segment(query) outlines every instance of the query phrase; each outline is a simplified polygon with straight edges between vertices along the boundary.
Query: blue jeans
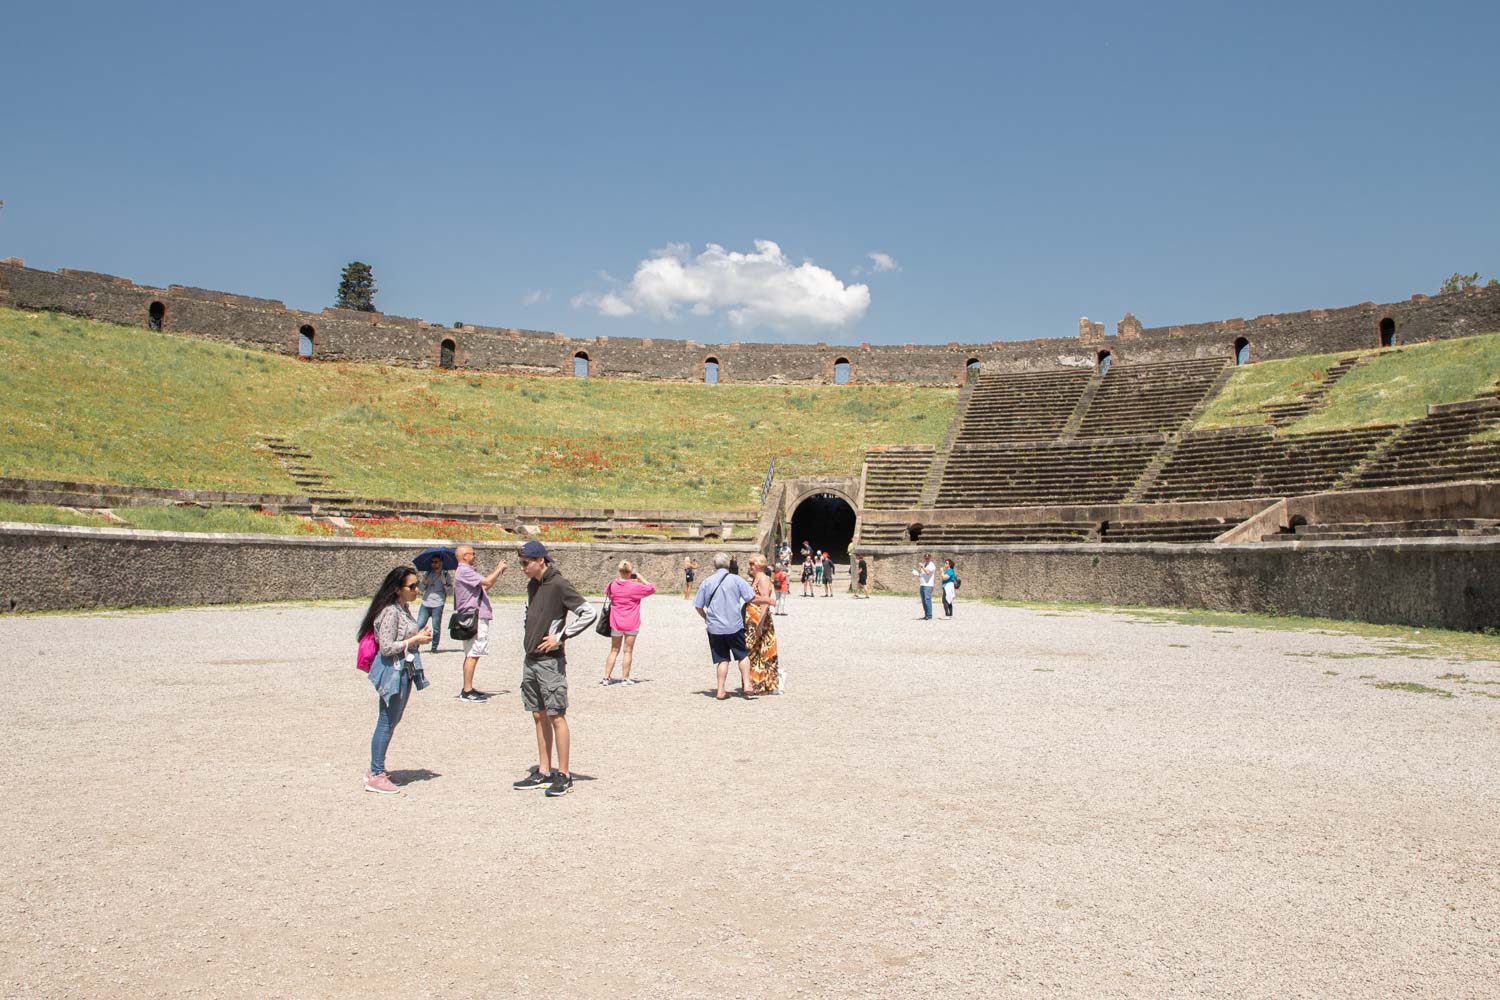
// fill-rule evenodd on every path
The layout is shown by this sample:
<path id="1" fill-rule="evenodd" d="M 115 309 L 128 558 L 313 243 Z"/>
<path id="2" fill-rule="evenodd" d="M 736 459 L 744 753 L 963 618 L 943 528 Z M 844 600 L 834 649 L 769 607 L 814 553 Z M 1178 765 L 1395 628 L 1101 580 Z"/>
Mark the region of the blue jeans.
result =
<path id="1" fill-rule="evenodd" d="M 371 741 L 371 751 L 370 770 L 372 774 L 385 773 L 385 756 L 394 730 L 400 721 L 411 694 L 411 682 L 403 673 L 399 693 L 390 698 L 388 702 L 377 699 L 379 704 L 378 720 Z"/>
<path id="2" fill-rule="evenodd" d="M 919 586 L 919 590 L 924 613 L 924 618 L 930 620 L 933 616 L 932 586 Z"/>
<path id="3" fill-rule="evenodd" d="M 432 607 L 421 605 L 416 618 L 418 632 L 430 618 L 432 624 L 432 633 L 431 650 L 436 652 L 441 633 L 444 610 L 444 606 Z"/>

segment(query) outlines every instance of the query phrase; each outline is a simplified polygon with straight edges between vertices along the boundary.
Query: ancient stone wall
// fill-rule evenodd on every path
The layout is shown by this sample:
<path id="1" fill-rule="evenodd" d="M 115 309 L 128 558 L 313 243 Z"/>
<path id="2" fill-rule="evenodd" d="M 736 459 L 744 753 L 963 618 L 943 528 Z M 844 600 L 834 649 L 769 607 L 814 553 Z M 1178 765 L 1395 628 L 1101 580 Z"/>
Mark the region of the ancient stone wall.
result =
<path id="1" fill-rule="evenodd" d="M 457 369 L 570 376 L 576 354 L 587 356 L 592 377 L 703 381 L 706 360 L 718 361 L 720 382 L 830 384 L 839 359 L 849 361 L 851 383 L 961 384 L 968 360 L 977 359 L 986 372 L 1021 372 L 1092 366 L 1099 349 L 1109 350 L 1116 365 L 1233 356 L 1238 338 L 1249 340 L 1252 360 L 1378 347 L 1384 322 L 1397 344 L 1500 330 L 1500 288 L 1481 288 L 1385 305 L 1374 304 L 1148 329 L 1128 313 L 1113 336 L 1103 336 L 1103 324 L 1080 322 L 1077 337 L 967 344 L 858 345 L 733 343 L 709 345 L 691 341 L 608 337 L 575 340 L 558 333 L 480 326 L 453 329 L 399 316 L 334 309 L 313 313 L 287 309 L 281 301 L 180 286 L 157 289 L 108 275 L 65 269 L 54 273 L 32 269 L 13 259 L 0 262 L 0 302 L 21 308 L 59 311 L 128 325 L 153 326 L 152 303 L 160 303 L 160 328 L 296 356 L 302 328 L 311 328 L 315 360 L 375 362 L 417 367 L 439 367 L 445 341 L 451 342 Z"/>

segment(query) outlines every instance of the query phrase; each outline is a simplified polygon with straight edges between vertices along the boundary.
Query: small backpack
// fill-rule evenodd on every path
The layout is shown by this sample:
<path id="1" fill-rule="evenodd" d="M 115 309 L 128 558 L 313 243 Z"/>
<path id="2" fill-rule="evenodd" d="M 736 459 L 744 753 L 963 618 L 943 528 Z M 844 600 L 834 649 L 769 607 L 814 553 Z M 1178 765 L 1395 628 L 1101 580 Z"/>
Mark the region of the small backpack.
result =
<path id="1" fill-rule="evenodd" d="M 373 632 L 365 632 L 359 639 L 356 665 L 358 670 L 368 673 L 378 652 L 378 645 Z"/>

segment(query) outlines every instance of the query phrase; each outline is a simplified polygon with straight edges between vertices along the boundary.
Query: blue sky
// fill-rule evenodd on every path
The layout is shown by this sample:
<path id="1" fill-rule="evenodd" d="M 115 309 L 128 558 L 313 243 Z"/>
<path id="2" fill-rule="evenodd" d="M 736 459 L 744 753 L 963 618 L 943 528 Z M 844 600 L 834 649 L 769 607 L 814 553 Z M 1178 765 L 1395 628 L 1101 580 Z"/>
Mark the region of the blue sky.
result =
<path id="1" fill-rule="evenodd" d="M 0 151 L 0 251 L 42 268 L 73 267 L 280 298 L 298 309 L 330 305 L 341 265 L 357 257 L 374 265 L 382 312 L 592 335 L 887 343 L 1003 340 L 1072 335 L 1082 314 L 1112 326 L 1127 309 L 1149 326 L 1430 294 L 1454 270 L 1500 274 L 1500 63 L 1493 55 L 1500 5 L 1458 2 L 1429 12 L 1414 5 L 1074 5 L 1063 10 L 975 5 L 756 4 L 724 12 L 706 4 L 326 5 L 206 5 L 32 4 L 8 13 Z"/>

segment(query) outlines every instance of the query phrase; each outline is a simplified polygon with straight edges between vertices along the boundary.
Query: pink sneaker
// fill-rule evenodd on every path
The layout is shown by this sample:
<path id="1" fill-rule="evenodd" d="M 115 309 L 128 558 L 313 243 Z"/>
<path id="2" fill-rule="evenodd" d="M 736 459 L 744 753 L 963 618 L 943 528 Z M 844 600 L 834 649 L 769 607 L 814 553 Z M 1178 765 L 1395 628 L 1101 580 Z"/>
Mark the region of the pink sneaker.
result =
<path id="1" fill-rule="evenodd" d="M 383 794 L 399 794 L 399 789 L 390 779 L 387 774 L 372 775 L 367 772 L 364 787 L 365 791 Z"/>

